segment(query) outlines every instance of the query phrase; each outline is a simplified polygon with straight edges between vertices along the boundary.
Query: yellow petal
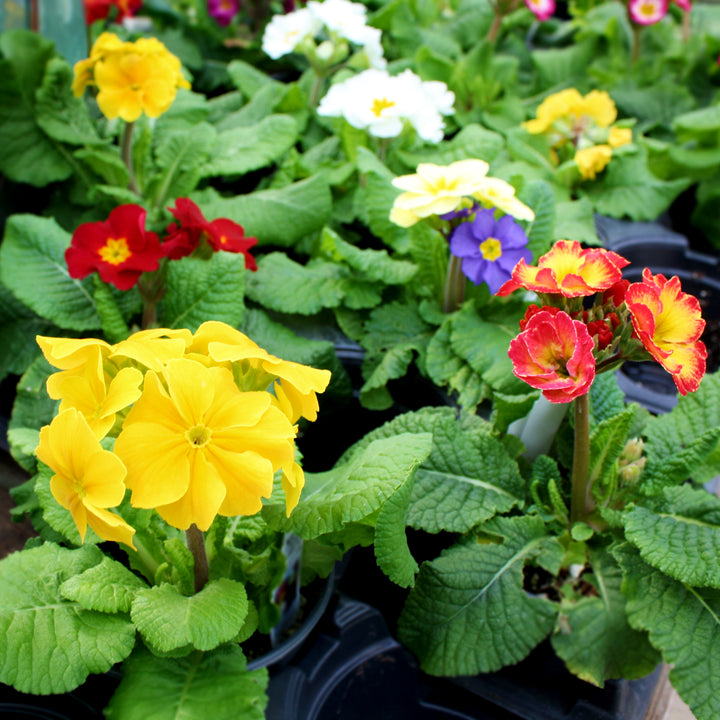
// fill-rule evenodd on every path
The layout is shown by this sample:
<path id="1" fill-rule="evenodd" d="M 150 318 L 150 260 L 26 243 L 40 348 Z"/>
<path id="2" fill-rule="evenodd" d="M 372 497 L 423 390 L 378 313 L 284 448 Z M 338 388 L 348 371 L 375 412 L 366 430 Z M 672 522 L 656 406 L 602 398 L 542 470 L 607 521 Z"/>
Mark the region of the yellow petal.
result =
<path id="1" fill-rule="evenodd" d="M 289 517 L 292 511 L 297 505 L 299 501 L 300 495 L 305 483 L 304 472 L 301 466 L 294 462 L 283 468 L 282 479 L 282 485 L 286 498 L 286 515 Z"/>
<path id="2" fill-rule="evenodd" d="M 90 526 L 102 540 L 122 543 L 134 549 L 133 538 L 135 531 L 127 522 L 117 515 L 101 508 L 93 508 L 87 507 L 87 521 Z"/>
<path id="3" fill-rule="evenodd" d="M 215 466 L 222 468 L 222 475 L 227 492 L 219 511 L 223 516 L 252 515 L 259 511 L 262 505 L 262 497 L 269 498 L 272 494 L 274 474 L 272 464 L 264 457 L 254 452 L 237 453 L 225 451 L 220 448 L 213 448 L 212 461 Z"/>

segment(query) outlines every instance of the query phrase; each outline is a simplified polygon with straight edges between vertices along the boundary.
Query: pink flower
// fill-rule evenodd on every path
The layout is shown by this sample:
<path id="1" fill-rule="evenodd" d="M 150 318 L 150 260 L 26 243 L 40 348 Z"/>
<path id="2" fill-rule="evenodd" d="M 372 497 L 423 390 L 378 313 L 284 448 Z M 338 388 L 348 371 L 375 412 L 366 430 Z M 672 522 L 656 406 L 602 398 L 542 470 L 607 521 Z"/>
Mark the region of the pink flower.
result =
<path id="1" fill-rule="evenodd" d="M 629 0 L 628 8 L 630 17 L 633 22 L 643 25 L 649 25 L 657 23 L 664 18 L 668 11 L 668 0 Z"/>
<path id="2" fill-rule="evenodd" d="M 524 330 L 510 342 L 509 353 L 515 375 L 536 389 L 540 389 L 547 400 L 554 403 L 569 402 L 588 391 L 595 377 L 595 360 L 593 354 L 594 343 L 584 322 L 573 320 L 565 311 L 553 312 L 543 310 L 533 315 L 528 319 Z"/>
<path id="3" fill-rule="evenodd" d="M 214 18 L 217 23 L 223 27 L 228 26 L 239 11 L 240 7 L 240 0 L 207 0 L 207 7 L 209 15 Z"/>
<path id="4" fill-rule="evenodd" d="M 555 12 L 556 6 L 555 0 L 525 0 L 525 4 L 533 13 L 539 21 L 547 21 L 553 14 Z"/>

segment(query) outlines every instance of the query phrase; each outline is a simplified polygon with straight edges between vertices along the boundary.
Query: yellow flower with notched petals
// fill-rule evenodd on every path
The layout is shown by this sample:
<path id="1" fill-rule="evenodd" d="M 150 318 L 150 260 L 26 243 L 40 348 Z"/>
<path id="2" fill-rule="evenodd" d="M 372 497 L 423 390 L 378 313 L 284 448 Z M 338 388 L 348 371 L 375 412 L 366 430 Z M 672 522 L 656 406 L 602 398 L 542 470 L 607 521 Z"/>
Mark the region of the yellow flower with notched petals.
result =
<path id="1" fill-rule="evenodd" d="M 253 515 L 261 509 L 263 499 L 271 496 L 275 471 L 294 463 L 294 441 L 296 429 L 274 403 L 270 394 L 264 391 L 241 392 L 235 383 L 231 372 L 223 367 L 208 367 L 188 357 L 168 361 L 161 380 L 155 372 L 147 371 L 142 395 L 129 412 L 114 449 L 128 469 L 127 485 L 132 491 L 131 502 L 134 507 L 155 508 L 162 518 L 172 526 L 185 530 L 193 524 L 203 531 L 208 529 L 216 516 Z"/>
<path id="2" fill-rule="evenodd" d="M 574 159 L 579 169 L 583 179 L 595 179 L 596 175 L 604 169 L 610 161 L 612 156 L 612 150 L 610 146 L 602 144 L 579 150 L 575 153 Z"/>
<path id="3" fill-rule="evenodd" d="M 632 142 L 632 129 L 628 128 L 621 128 L 614 126 L 610 128 L 607 141 L 611 148 L 616 148 L 629 143 Z"/>
<path id="4" fill-rule="evenodd" d="M 52 493 L 60 505 L 70 511 L 83 541 L 84 541 L 88 524 L 102 540 L 120 542 L 134 548 L 132 538 L 135 530 L 120 517 L 106 509 L 119 505 L 125 494 L 126 488 L 124 484 L 126 469 L 118 457 L 111 452 L 103 449 L 82 414 L 73 407 L 59 413 L 50 424 L 40 429 L 40 440 L 36 452 L 37 457 L 54 472 L 50 485 Z"/>
<path id="5" fill-rule="evenodd" d="M 581 94 L 575 88 L 569 88 L 549 96 L 539 105 L 536 111 L 536 117 L 521 124 L 527 131 L 533 134 L 539 134 L 547 132 L 558 119 L 576 114 L 576 109 L 581 106 L 583 99 Z"/>
<path id="6" fill-rule="evenodd" d="M 90 57 L 77 62 L 74 67 L 74 79 L 72 87 L 74 93 L 76 97 L 80 97 L 84 92 L 88 85 L 94 85 L 94 70 L 97 63 L 103 60 L 112 53 L 117 51 L 121 51 L 124 45 L 123 41 L 115 34 L 108 32 L 104 32 L 97 39 L 91 48 Z"/>

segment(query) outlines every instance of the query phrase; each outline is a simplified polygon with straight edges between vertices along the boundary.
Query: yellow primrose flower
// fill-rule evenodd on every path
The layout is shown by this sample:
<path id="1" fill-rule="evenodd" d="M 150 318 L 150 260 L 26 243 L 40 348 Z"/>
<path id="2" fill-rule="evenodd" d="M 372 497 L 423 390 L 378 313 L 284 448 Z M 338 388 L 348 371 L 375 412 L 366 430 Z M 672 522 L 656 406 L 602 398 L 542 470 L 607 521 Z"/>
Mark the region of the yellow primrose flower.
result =
<path id="1" fill-rule="evenodd" d="M 610 128 L 607 142 L 611 148 L 616 148 L 629 143 L 632 142 L 632 129 L 628 128 L 621 128 L 614 126 Z"/>
<path id="2" fill-rule="evenodd" d="M 187 358 L 169 360 L 162 376 L 166 387 L 155 372 L 147 371 L 142 395 L 129 412 L 114 449 L 128 469 L 127 485 L 132 491 L 131 502 L 134 507 L 155 508 L 162 518 L 172 526 L 185 530 L 194 524 L 201 530 L 207 530 L 217 514 L 228 516 L 256 514 L 262 507 L 262 497 L 269 498 L 272 492 L 274 472 L 294 462 L 294 441 L 296 429 L 276 406 L 268 392 L 241 392 L 235 383 L 232 373 L 224 367 L 209 367 Z"/>
<path id="3" fill-rule="evenodd" d="M 318 408 L 317 393 L 323 392 L 329 383 L 331 376 L 330 370 L 313 368 L 294 362 L 281 359 L 267 352 L 242 333 L 223 323 L 210 321 L 202 324 L 195 333 L 189 352 L 205 353 L 216 362 L 244 363 L 247 367 L 244 372 L 252 371 L 248 389 L 267 389 L 273 381 L 273 389 L 279 406 L 293 424 L 303 417 L 312 421 L 316 420 Z M 263 371 L 261 375 L 257 375 L 257 370 Z M 253 381 L 261 384 L 253 386 Z"/>
<path id="4" fill-rule="evenodd" d="M 83 367 L 73 370 L 67 370 L 50 375 L 47 381 L 47 393 L 52 398 L 61 400 L 59 413 L 71 407 L 77 409 L 85 418 L 96 437 L 100 439 L 109 434 L 115 423 L 117 414 L 134 403 L 140 396 L 143 376 L 139 369 L 128 367 L 121 369 L 111 378 L 106 374 L 101 353 L 96 348 L 94 360 L 89 358 Z"/>
<path id="5" fill-rule="evenodd" d="M 50 424 L 40 429 L 40 440 L 36 452 L 37 457 L 54 472 L 50 485 L 52 493 L 60 505 L 70 511 L 83 541 L 84 541 L 88 524 L 102 540 L 120 542 L 134 548 L 132 538 L 135 530 L 120 517 L 106 509 L 118 505 L 123 499 L 126 489 L 124 483 L 126 469 L 118 457 L 103 448 L 81 413 L 72 407 L 59 413 Z"/>
<path id="6" fill-rule="evenodd" d="M 602 171 L 610 161 L 612 154 L 612 148 L 608 145 L 596 145 L 584 149 L 578 150 L 575 154 L 574 159 L 577 164 L 583 179 L 595 179 L 597 173 Z"/>
<path id="7" fill-rule="evenodd" d="M 598 127 L 608 127 L 614 123 L 617 117 L 617 112 L 615 104 L 607 92 L 603 91 L 593 90 L 582 98 L 581 102 L 573 110 L 573 114 L 577 117 L 584 117 L 591 118 Z"/>
<path id="8" fill-rule="evenodd" d="M 519 200 L 515 195 L 515 188 L 509 183 L 501 179 L 487 176 L 479 185 L 477 189 L 473 194 L 474 198 L 491 206 L 498 208 L 507 214 L 512 215 L 515 219 L 532 221 L 535 217 L 533 210 Z"/>
<path id="9" fill-rule="evenodd" d="M 90 57 L 84 60 L 78 61 L 74 66 L 74 79 L 72 87 L 74 93 L 76 97 L 80 97 L 84 92 L 88 85 L 94 85 L 94 72 L 95 66 L 98 62 L 103 60 L 110 54 L 116 51 L 121 51 L 124 45 L 123 41 L 115 34 L 108 32 L 103 32 L 97 39 L 91 48 Z"/>
<path id="10" fill-rule="evenodd" d="M 579 106 L 582 102 L 582 95 L 575 88 L 569 88 L 549 96 L 538 106 L 535 118 L 522 123 L 523 127 L 532 134 L 538 134 L 547 132 L 555 121 L 573 113 L 575 108 Z"/>
<path id="11" fill-rule="evenodd" d="M 390 220 L 401 227 L 410 227 L 420 220 L 433 215 L 442 215 L 456 210 L 466 198 L 472 198 L 489 170 L 489 165 L 480 159 L 468 159 L 452 163 L 448 166 L 440 166 L 429 163 L 422 163 L 418 165 L 416 173 L 397 177 L 392 181 L 393 185 L 404 192 L 396 198 L 390 214 Z"/>
<path id="12" fill-rule="evenodd" d="M 170 329 L 158 328 L 139 331 L 113 346 L 109 357 L 117 362 L 121 362 L 121 358 L 126 358 L 134 361 L 146 368 L 160 372 L 170 359 L 183 357 L 189 344 L 192 340 L 192 333 L 187 329 Z"/>
<path id="13" fill-rule="evenodd" d="M 83 366 L 91 359 L 95 357 L 95 352 L 99 350 L 104 358 L 110 354 L 112 348 L 110 344 L 102 340 L 92 338 L 82 339 L 41 336 L 37 335 L 36 340 L 46 360 L 55 367 L 61 370 L 71 370 Z"/>

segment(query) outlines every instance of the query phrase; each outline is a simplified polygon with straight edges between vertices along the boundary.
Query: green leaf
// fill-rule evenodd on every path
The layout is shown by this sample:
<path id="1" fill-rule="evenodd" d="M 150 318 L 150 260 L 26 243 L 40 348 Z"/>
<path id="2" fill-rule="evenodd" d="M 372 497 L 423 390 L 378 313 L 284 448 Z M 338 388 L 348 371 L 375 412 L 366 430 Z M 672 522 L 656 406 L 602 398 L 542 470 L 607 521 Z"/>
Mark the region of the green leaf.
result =
<path id="1" fill-rule="evenodd" d="M 598 245 L 600 241 L 597 234 L 592 203 L 586 197 L 570 201 L 557 201 L 555 208 L 555 225 L 554 229 L 555 237 L 582 242 L 592 245 Z"/>
<path id="2" fill-rule="evenodd" d="M 312 315 L 324 308 L 338 307 L 344 298 L 347 287 L 347 272 L 336 264 L 318 259 L 310 261 L 303 265 L 287 257 L 284 253 L 275 252 L 262 257 L 258 264 L 258 270 L 248 278 L 247 296 L 268 309 L 289 313 L 297 313 L 303 315 Z"/>
<path id="3" fill-rule="evenodd" d="M 440 558 L 422 564 L 414 587 L 410 592 L 398 624 L 399 639 L 419 658 L 423 670 L 432 675 L 468 675 L 492 671 L 521 660 L 551 632 L 557 612 L 553 603 L 543 598 L 527 594 L 523 589 L 523 566 L 540 554 L 543 543 L 550 541 L 540 518 L 527 516 L 493 521 L 489 530 L 502 536 L 502 542 L 482 544 L 472 538 L 445 551 Z"/>
<path id="4" fill-rule="evenodd" d="M 240 253 L 228 253 L 220 251 L 212 254 L 208 260 L 192 257 L 187 257 L 169 263 L 167 273 L 167 289 L 164 306 L 164 323 L 166 327 L 177 328 L 186 327 L 194 332 L 203 322 L 210 320 L 222 321 L 236 328 L 240 324 L 244 310 L 244 287 L 245 271 L 244 256 Z"/>
<path id="5" fill-rule="evenodd" d="M 254 170 L 267 166 L 276 161 L 296 143 L 298 136 L 297 122 L 287 115 L 270 115 L 252 126 L 238 127 L 221 132 L 217 137 L 216 148 L 222 148 L 222 153 L 216 152 L 203 166 L 201 176 L 206 177 L 229 175 L 242 175 Z"/>
<path id="6" fill-rule="evenodd" d="M 650 644 L 646 633 L 632 629 L 628 623 L 625 598 L 621 591 L 623 577 L 619 567 L 612 557 L 603 552 L 596 552 L 591 558 L 592 574 L 588 579 L 597 588 L 597 595 L 582 598 L 575 602 L 562 602 L 558 628 L 552 638 L 552 645 L 558 656 L 562 658 L 571 672 L 582 679 L 602 687 L 606 679 L 638 679 L 652 672 L 661 660 L 659 654 Z"/>
<path id="7" fill-rule="evenodd" d="M 96 174 L 101 178 L 102 183 L 127 189 L 130 179 L 128 168 L 122 160 L 116 147 L 111 148 L 99 147 L 80 148 L 74 151 L 73 156 L 78 160 L 85 164 Z"/>
<path id="8" fill-rule="evenodd" d="M 703 144 L 707 144 L 709 140 L 713 145 L 717 145 L 717 136 L 720 129 L 720 105 L 715 104 L 682 114 L 675 114 L 672 124 L 672 128 L 680 143 L 698 139 Z"/>
<path id="9" fill-rule="evenodd" d="M 589 483 L 596 487 L 605 485 L 610 477 L 616 472 L 616 462 L 624 449 L 628 433 L 635 415 L 634 407 L 630 406 L 619 415 L 603 421 L 593 429 L 590 439 L 590 452 Z"/>
<path id="10" fill-rule="evenodd" d="M 693 585 L 720 587 L 720 564 L 716 561 L 720 551 L 720 499 L 703 489 L 682 486 L 675 488 L 668 488 L 663 492 L 666 502 L 659 506 L 655 512 L 644 507 L 635 507 L 622 515 L 626 538 L 638 548 L 644 561 L 676 579 Z"/>
<path id="11" fill-rule="evenodd" d="M 60 588 L 65 581 L 101 562 L 102 554 L 94 545 L 70 551 L 49 542 L 39 547 L 10 554 L 0 562 L 0 631 L 4 640 L 0 645 L 0 681 L 10 685 L 23 692 L 35 694 L 65 693 L 82 684 L 90 673 L 104 673 L 130 653 L 135 643 L 135 629 L 126 617 L 92 611 L 63 597 Z"/>
<path id="12" fill-rule="evenodd" d="M 439 232 L 431 228 L 426 223 L 416 223 L 410 230 L 410 236 L 409 253 L 417 268 L 417 273 L 413 284 L 418 294 L 435 298 L 440 302 L 443 296 L 446 279 L 449 254 L 447 239 Z"/>
<path id="13" fill-rule="evenodd" d="M 519 194 L 519 198 L 535 212 L 535 219 L 528 225 L 527 234 L 529 242 L 528 247 L 533 252 L 533 257 L 537 258 L 548 250 L 557 237 L 554 230 L 556 214 L 555 199 L 551 186 L 544 181 L 534 180 L 526 185 Z"/>
<path id="14" fill-rule="evenodd" d="M 268 670 L 264 668 L 248 672 L 245 658 L 238 644 L 229 644 L 208 653 L 196 652 L 182 658 L 159 658 L 140 646 L 122 665 L 122 680 L 111 700 L 106 712 L 107 720 L 180 720 L 206 720 L 211 717 L 215 720 L 264 720 L 267 701 Z"/>
<path id="15" fill-rule="evenodd" d="M 671 666 L 669 678 L 674 688 L 698 720 L 714 720 L 720 716 L 720 678 L 714 670 L 720 663 L 720 594 L 717 589 L 698 590 L 668 577 L 643 562 L 638 553 L 629 546 L 625 545 L 615 552 L 625 576 L 623 591 L 627 599 L 628 622 L 634 627 L 648 632 L 652 644 L 662 652 L 665 662 Z"/>
<path id="16" fill-rule="evenodd" d="M 330 188 L 323 174 L 319 174 L 279 189 L 260 190 L 247 195 L 241 195 L 230 198 L 221 198 L 208 191 L 198 196 L 197 200 L 202 206 L 207 217 L 226 217 L 240 223 L 244 228 L 247 235 L 257 237 L 260 245 L 270 244 L 289 247 L 308 234 L 318 230 L 328 223 L 332 209 L 332 200 Z"/>
<path id="17" fill-rule="evenodd" d="M 104 336 L 110 343 L 116 343 L 127 338 L 130 334 L 130 330 L 124 319 L 121 311 L 109 286 L 100 279 L 99 275 L 95 274 L 93 277 L 94 283 L 94 298 L 98 315 L 100 317 Z"/>
<path id="18" fill-rule="evenodd" d="M 431 451 L 432 436 L 427 432 L 419 434 L 406 433 L 389 438 L 374 441 L 347 462 L 323 473 L 306 473 L 306 482 L 300 501 L 289 518 L 285 518 L 284 505 L 277 504 L 266 506 L 264 513 L 271 527 L 287 532 L 293 532 L 305 539 L 312 539 L 327 533 L 340 531 L 348 524 L 362 520 L 379 510 L 390 497 L 410 479 Z"/>
<path id="19" fill-rule="evenodd" d="M 92 330 L 100 328 L 100 322 L 92 295 L 92 277 L 81 281 L 70 278 L 63 254 L 70 243 L 70 236 L 53 219 L 29 215 L 12 215 L 7 221 L 4 238 L 0 247 L 0 279 L 18 298 L 39 315 L 51 321 L 60 327 L 76 330 Z"/>
<path id="20" fill-rule="evenodd" d="M 88 609 L 108 613 L 129 613 L 132 601 L 139 590 L 148 586 L 137 576 L 120 563 L 105 555 L 100 563 L 65 581 L 60 587 L 60 591 L 63 597 Z"/>
<path id="21" fill-rule="evenodd" d="M 389 218 L 392 207 L 400 191 L 392 185 L 392 176 L 375 172 L 367 171 L 362 177 L 363 182 L 356 194 L 355 199 L 358 215 L 366 219 L 367 224 L 373 234 L 382 239 L 384 243 L 399 252 L 406 252 L 411 231 L 395 224 Z"/>
<path id="22" fill-rule="evenodd" d="M 201 591 L 189 597 L 182 595 L 173 585 L 165 584 L 138 591 L 132 603 L 131 617 L 142 637 L 151 649 L 164 653 L 190 645 L 199 650 L 208 651 L 235 637 L 240 630 L 248 611 L 247 595 L 243 584 L 226 578 L 210 581 Z"/>

